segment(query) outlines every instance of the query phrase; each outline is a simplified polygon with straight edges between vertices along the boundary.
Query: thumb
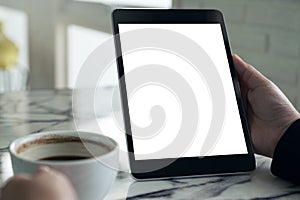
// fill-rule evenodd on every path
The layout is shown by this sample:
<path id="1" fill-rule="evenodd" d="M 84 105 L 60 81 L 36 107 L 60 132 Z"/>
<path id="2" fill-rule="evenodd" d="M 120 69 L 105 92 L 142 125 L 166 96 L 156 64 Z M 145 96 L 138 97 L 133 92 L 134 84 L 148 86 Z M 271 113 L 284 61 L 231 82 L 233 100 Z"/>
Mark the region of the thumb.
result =
<path id="1" fill-rule="evenodd" d="M 267 78 L 258 71 L 252 66 L 241 59 L 238 55 L 234 54 L 233 56 L 233 60 L 236 71 L 238 74 L 240 79 L 246 84 L 249 89 L 255 89 L 256 87 L 269 84 L 269 82 Z"/>

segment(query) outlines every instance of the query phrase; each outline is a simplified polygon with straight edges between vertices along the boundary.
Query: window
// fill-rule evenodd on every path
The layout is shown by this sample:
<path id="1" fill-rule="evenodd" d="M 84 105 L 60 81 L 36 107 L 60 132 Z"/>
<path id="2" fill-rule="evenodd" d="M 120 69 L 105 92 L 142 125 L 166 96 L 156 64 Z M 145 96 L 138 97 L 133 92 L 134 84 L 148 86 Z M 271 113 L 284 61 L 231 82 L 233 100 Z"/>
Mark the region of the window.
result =
<path id="1" fill-rule="evenodd" d="M 58 0 L 54 1 L 26 0 L 18 1 L 2 0 L 0 5 L 5 7 L 0 7 L 0 21 L 2 16 L 9 22 L 5 22 L 7 31 L 10 36 L 18 45 L 21 51 L 20 62 L 30 67 L 30 86 L 32 89 L 45 88 L 55 88 L 73 87 L 78 72 L 81 65 L 90 53 L 108 37 L 110 36 L 111 25 L 110 16 L 112 9 L 118 7 L 145 7 L 168 8 L 172 6 L 172 0 L 73 0 Z"/>

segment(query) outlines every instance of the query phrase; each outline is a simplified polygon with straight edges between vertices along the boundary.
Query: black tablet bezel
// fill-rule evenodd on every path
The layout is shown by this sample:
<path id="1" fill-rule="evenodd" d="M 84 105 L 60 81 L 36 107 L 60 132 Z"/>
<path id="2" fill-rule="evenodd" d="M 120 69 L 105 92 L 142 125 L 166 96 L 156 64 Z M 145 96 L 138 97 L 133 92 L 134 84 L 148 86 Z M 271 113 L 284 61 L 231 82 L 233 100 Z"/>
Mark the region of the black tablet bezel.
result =
<path id="1" fill-rule="evenodd" d="M 221 12 L 217 10 L 197 10 L 169 9 L 165 10 L 159 9 L 115 9 L 112 14 L 117 60 L 119 81 L 123 114 L 126 134 L 127 145 L 129 153 L 129 159 L 132 176 L 137 179 L 153 179 L 158 178 L 192 176 L 214 174 L 218 174 L 242 172 L 247 172 L 255 169 L 255 159 L 251 143 L 245 110 L 243 105 L 237 76 L 233 64 L 230 47 L 226 31 L 223 17 Z M 133 142 L 131 132 L 131 128 L 125 79 L 123 78 L 124 74 L 124 69 L 122 57 L 121 45 L 119 35 L 119 30 L 118 23 L 126 24 L 143 24 L 147 23 L 152 24 L 208 24 L 217 23 L 221 25 L 222 33 L 224 41 L 232 79 L 234 87 L 240 115 L 248 152 L 248 154 L 222 155 L 218 156 L 210 156 L 199 158 L 199 157 L 172 159 L 164 159 L 164 161 L 173 161 L 170 165 L 158 170 L 144 170 L 145 167 L 160 161 L 156 159 L 146 160 L 135 160 Z M 141 171 L 146 171 L 150 171 L 141 173 Z"/>

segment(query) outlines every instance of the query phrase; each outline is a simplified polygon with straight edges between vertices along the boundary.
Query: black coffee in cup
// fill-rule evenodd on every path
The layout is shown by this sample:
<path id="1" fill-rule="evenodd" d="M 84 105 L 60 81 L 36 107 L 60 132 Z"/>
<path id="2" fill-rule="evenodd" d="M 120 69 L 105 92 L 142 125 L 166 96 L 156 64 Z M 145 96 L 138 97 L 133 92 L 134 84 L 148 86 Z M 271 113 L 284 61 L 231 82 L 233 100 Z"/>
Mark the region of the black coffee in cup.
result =
<path id="1" fill-rule="evenodd" d="M 89 159 L 92 157 L 90 156 L 86 156 L 70 155 L 63 156 L 65 155 L 61 156 L 52 156 L 38 159 L 38 160 L 43 161 L 71 161 L 78 160 Z"/>
<path id="2" fill-rule="evenodd" d="M 35 161 L 56 161 L 54 162 L 73 161 L 89 159 L 95 157 L 100 156 L 107 153 L 112 150 L 108 146 L 103 143 L 91 140 L 85 138 L 85 139 L 75 136 L 65 136 L 53 134 L 49 134 L 31 141 L 25 142 L 16 149 L 17 153 L 25 158 Z"/>

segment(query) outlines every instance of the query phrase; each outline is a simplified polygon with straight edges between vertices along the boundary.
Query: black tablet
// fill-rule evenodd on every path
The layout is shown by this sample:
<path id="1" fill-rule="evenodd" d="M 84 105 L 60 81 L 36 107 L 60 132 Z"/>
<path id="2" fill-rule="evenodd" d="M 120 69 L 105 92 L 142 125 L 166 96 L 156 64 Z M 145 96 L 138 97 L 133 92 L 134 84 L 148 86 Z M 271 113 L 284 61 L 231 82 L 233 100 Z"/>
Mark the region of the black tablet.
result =
<path id="1" fill-rule="evenodd" d="M 157 9 L 119 9 L 112 12 L 121 98 L 131 172 L 136 179 L 148 179 L 204 175 L 248 172 L 255 169 L 255 160 L 251 144 L 245 111 L 243 107 L 237 76 L 234 69 L 230 48 L 223 17 L 220 11 L 214 10 L 181 10 L 171 9 L 167 10 Z"/>

